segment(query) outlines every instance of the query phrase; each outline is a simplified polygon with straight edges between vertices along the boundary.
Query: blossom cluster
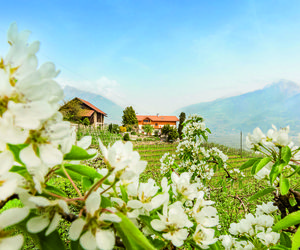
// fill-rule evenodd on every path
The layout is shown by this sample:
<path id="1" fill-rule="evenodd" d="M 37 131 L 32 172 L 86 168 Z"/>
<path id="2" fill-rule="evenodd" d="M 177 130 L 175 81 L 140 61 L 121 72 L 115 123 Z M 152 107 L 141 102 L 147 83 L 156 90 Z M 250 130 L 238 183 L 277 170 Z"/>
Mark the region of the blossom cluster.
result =
<path id="1" fill-rule="evenodd" d="M 272 202 L 268 202 L 257 206 L 255 215 L 251 214 L 246 214 L 245 219 L 243 219 L 238 223 L 232 223 L 230 226 L 229 231 L 231 235 L 223 235 L 219 237 L 225 249 L 261 249 L 265 246 L 268 247 L 275 246 L 278 242 L 280 238 L 280 234 L 272 231 L 272 227 L 274 223 L 274 218 L 271 214 L 278 209 Z"/>
<path id="2" fill-rule="evenodd" d="M 28 43 L 29 31 L 18 32 L 17 24 L 13 23 L 10 27 L 7 35 L 10 48 L 8 54 L 4 57 L 0 57 L 0 158 L 2 162 L 0 172 L 0 200 L 4 201 L 14 194 L 22 200 L 24 207 L 19 209 L 19 216 L 14 218 L 13 210 L 6 211 L 6 218 L 11 221 L 8 225 L 14 224 L 28 216 L 30 209 L 38 209 L 46 204 L 32 195 L 37 193 L 41 194 L 45 186 L 45 177 L 54 167 L 62 163 L 65 154 L 69 153 L 76 140 L 68 122 L 64 121 L 62 116 L 58 111 L 59 103 L 63 97 L 63 92 L 60 86 L 52 79 L 60 73 L 55 68 L 54 64 L 50 62 L 45 63 L 38 68 L 36 53 L 39 49 L 39 41 Z M 44 215 L 43 220 L 39 221 L 40 217 L 29 219 L 27 226 L 29 231 L 36 231 L 36 221 L 41 222 L 41 227 L 46 227 L 50 224 L 47 234 L 51 233 L 55 228 L 58 217 L 54 212 L 50 217 Z M 50 205 L 58 209 L 62 201 Z M 0 245 L 12 240 L 8 238 L 0 241 Z M 21 244 L 24 238 L 20 235 L 17 240 Z M 23 168 L 23 175 L 15 172 Z"/>
<path id="3" fill-rule="evenodd" d="M 171 155 L 167 153 L 161 158 L 161 171 L 164 175 L 173 168 L 178 168 L 182 172 L 186 171 L 190 173 L 193 180 L 203 182 L 210 179 L 214 176 L 215 172 L 215 166 L 226 168 L 227 164 L 228 157 L 222 151 L 215 147 L 209 148 L 204 147 L 203 143 L 207 141 L 209 130 L 206 126 L 202 117 L 198 115 L 194 114 L 189 116 L 185 123 L 183 130 L 183 139 L 178 145 L 175 154 Z M 174 164 L 176 158 L 181 160 L 177 165 Z M 238 174 L 243 175 L 243 172 Z"/>
<path id="4" fill-rule="evenodd" d="M 145 165 L 139 159 L 139 155 L 132 151 L 132 142 L 121 143 L 117 142 L 106 149 L 100 141 L 101 149 L 108 167 L 106 170 L 98 170 L 102 174 L 110 172 L 112 177 L 106 179 L 110 182 L 105 185 L 103 184 L 99 187 L 100 191 L 115 182 L 115 188 L 114 192 L 107 192 L 106 196 L 114 206 L 117 211 L 123 213 L 145 234 L 162 241 L 171 242 L 174 246 L 181 247 L 188 238 L 193 239 L 200 247 L 205 247 L 218 241 L 214 236 L 214 229 L 218 224 L 218 217 L 216 209 L 211 206 L 214 202 L 205 200 L 203 190 L 203 186 L 200 182 L 196 183 L 191 183 L 191 175 L 186 172 L 179 174 L 173 172 L 169 181 L 165 176 L 158 186 L 151 177 L 146 183 L 139 183 L 139 176 Z M 129 170 L 137 175 L 130 175 L 131 178 L 124 178 L 124 174 Z M 141 217 L 150 219 L 150 225 L 145 225 Z M 162 239 L 155 232 L 162 232 Z M 134 153 L 138 158 L 131 157 Z M 126 195 L 124 200 L 124 191 Z M 157 217 L 159 219 L 151 219 Z"/>
<path id="5" fill-rule="evenodd" d="M 275 148 L 279 146 L 283 147 L 286 146 L 292 146 L 293 144 L 289 135 L 290 128 L 288 126 L 284 128 L 279 128 L 281 129 L 277 130 L 276 126 L 272 125 L 272 128 L 268 130 L 267 135 L 266 135 L 262 132 L 260 128 L 256 127 L 251 135 L 250 132 L 246 138 L 246 143 L 247 147 L 256 150 L 256 151 L 261 147 Z"/>

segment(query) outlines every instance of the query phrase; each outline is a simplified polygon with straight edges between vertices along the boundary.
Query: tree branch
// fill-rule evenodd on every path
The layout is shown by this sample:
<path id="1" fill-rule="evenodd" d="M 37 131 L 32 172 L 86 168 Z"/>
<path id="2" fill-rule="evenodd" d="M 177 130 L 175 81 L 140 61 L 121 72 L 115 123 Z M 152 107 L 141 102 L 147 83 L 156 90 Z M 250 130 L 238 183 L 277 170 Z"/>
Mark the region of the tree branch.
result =
<path id="1" fill-rule="evenodd" d="M 18 199 L 19 198 L 17 194 L 14 194 L 12 195 L 5 200 L 1 201 L 0 202 L 0 209 L 2 209 L 8 201 L 15 199 Z"/>

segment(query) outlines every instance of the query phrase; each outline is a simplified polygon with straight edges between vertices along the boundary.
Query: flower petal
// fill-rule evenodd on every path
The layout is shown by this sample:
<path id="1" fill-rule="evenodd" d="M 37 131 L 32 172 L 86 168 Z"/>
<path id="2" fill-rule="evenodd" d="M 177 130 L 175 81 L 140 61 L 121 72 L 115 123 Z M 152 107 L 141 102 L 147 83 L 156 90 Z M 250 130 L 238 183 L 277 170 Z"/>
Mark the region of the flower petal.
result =
<path id="1" fill-rule="evenodd" d="M 86 222 L 84 219 L 80 218 L 79 218 L 72 222 L 72 223 L 69 230 L 69 235 L 71 240 L 76 241 L 79 237 L 81 234 L 83 228 Z"/>
<path id="2" fill-rule="evenodd" d="M 94 236 L 91 232 L 92 231 L 88 231 L 82 235 L 80 239 L 80 243 L 83 248 L 89 250 L 95 250 L 97 246 L 96 245 L 96 240 Z"/>
<path id="3" fill-rule="evenodd" d="M 16 235 L 14 236 L 5 238 L 1 238 L 0 243 L 0 249 L 10 250 L 14 250 L 21 249 L 22 246 L 24 241 L 23 235 Z"/>
<path id="4" fill-rule="evenodd" d="M 43 231 L 49 224 L 50 223 L 49 218 L 43 215 L 42 216 L 38 216 L 33 218 L 28 221 L 26 225 L 29 232 L 33 233 L 37 233 Z"/>
<path id="5" fill-rule="evenodd" d="M 18 223 L 27 217 L 29 213 L 29 209 L 25 207 L 23 208 L 13 208 L 3 211 L 0 215 L 0 228 L 4 229 L 5 228 L 8 226 L 10 226 Z"/>
<path id="6" fill-rule="evenodd" d="M 113 248 L 115 244 L 115 236 L 113 231 L 111 230 L 103 230 L 99 229 L 101 230 L 97 230 L 96 235 L 96 241 L 98 248 L 100 248 L 102 250 L 109 250 L 113 249 Z"/>
<path id="7" fill-rule="evenodd" d="M 61 218 L 62 216 L 60 214 L 56 213 L 55 214 L 45 234 L 45 236 L 47 236 L 53 232 L 58 226 Z"/>

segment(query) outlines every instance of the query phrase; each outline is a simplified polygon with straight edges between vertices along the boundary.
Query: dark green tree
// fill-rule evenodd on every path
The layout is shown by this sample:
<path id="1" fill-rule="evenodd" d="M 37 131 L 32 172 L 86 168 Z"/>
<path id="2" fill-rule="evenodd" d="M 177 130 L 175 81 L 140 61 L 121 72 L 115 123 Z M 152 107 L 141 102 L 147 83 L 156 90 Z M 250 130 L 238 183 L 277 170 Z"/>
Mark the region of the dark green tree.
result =
<path id="1" fill-rule="evenodd" d="M 168 139 L 167 137 L 168 142 L 172 142 L 176 140 L 179 136 L 179 135 L 176 129 L 172 127 L 169 133 L 168 134 Z"/>
<path id="2" fill-rule="evenodd" d="M 172 127 L 169 125 L 171 124 L 167 124 L 163 126 L 161 130 L 162 135 L 169 135 L 167 134 L 171 131 Z"/>
<path id="3" fill-rule="evenodd" d="M 111 133 L 118 134 L 120 131 L 119 125 L 117 124 L 111 124 L 113 123 L 109 124 L 108 129 L 109 132 Z"/>
<path id="4" fill-rule="evenodd" d="M 161 129 L 162 134 L 167 136 L 167 141 L 172 142 L 178 138 L 179 136 L 177 131 L 178 130 L 174 128 L 168 124 L 167 124 L 163 126 L 162 131 Z"/>
<path id="5" fill-rule="evenodd" d="M 132 106 L 128 107 L 127 106 L 123 112 L 122 121 L 123 126 L 132 125 L 136 125 L 138 124 L 138 120 L 137 119 L 136 114 Z"/>
<path id="6" fill-rule="evenodd" d="M 178 132 L 180 140 L 182 139 L 182 134 L 183 124 L 186 118 L 186 114 L 183 112 L 181 112 L 179 116 L 179 121 Z"/>

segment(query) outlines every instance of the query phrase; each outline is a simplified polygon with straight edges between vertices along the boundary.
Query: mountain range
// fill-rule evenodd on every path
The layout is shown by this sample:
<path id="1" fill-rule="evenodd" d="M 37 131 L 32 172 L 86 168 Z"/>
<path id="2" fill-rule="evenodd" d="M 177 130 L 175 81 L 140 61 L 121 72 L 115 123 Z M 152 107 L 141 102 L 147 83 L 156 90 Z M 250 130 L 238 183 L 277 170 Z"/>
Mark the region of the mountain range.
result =
<path id="1" fill-rule="evenodd" d="M 203 116 L 207 125 L 215 136 L 227 136 L 238 135 L 242 130 L 244 134 L 254 131 L 252 130 L 259 126 L 265 134 L 273 123 L 278 129 L 290 125 L 291 135 L 295 135 L 300 133 L 300 85 L 290 81 L 283 80 L 278 82 L 268 85 L 261 89 L 232 97 L 222 98 L 209 102 L 203 102 L 187 106 L 176 110 L 173 114 L 179 116 L 180 112 L 185 112 L 186 115 L 195 113 Z M 77 97 L 81 98 L 91 103 L 103 111 L 109 115 L 105 120 L 106 123 L 120 123 L 123 115 L 123 107 L 100 95 L 80 90 L 70 86 L 64 87 L 65 99 L 67 101 Z M 231 141 L 233 137 L 228 137 Z"/>
<path id="2" fill-rule="evenodd" d="M 259 127 L 266 133 L 273 123 L 278 128 L 290 125 L 292 135 L 300 132 L 300 86 L 294 82 L 282 80 L 278 82 L 268 85 L 262 89 L 240 95 L 227 98 L 219 99 L 210 102 L 206 102 L 190 105 L 182 108 L 173 113 L 179 114 L 180 112 L 184 112 L 187 114 L 199 114 L 204 117 L 206 124 L 212 131 L 214 133 L 219 135 L 236 134 L 242 131 L 245 133 L 252 132 L 254 128 Z"/>
<path id="3" fill-rule="evenodd" d="M 110 100 L 98 94 L 91 93 L 86 91 L 83 91 L 73 87 L 67 85 L 64 88 L 65 101 L 69 101 L 74 98 L 77 97 L 85 100 L 89 102 L 107 114 L 107 116 L 105 119 L 105 123 L 120 123 L 122 119 L 123 112 L 123 108 L 117 104 Z"/>

